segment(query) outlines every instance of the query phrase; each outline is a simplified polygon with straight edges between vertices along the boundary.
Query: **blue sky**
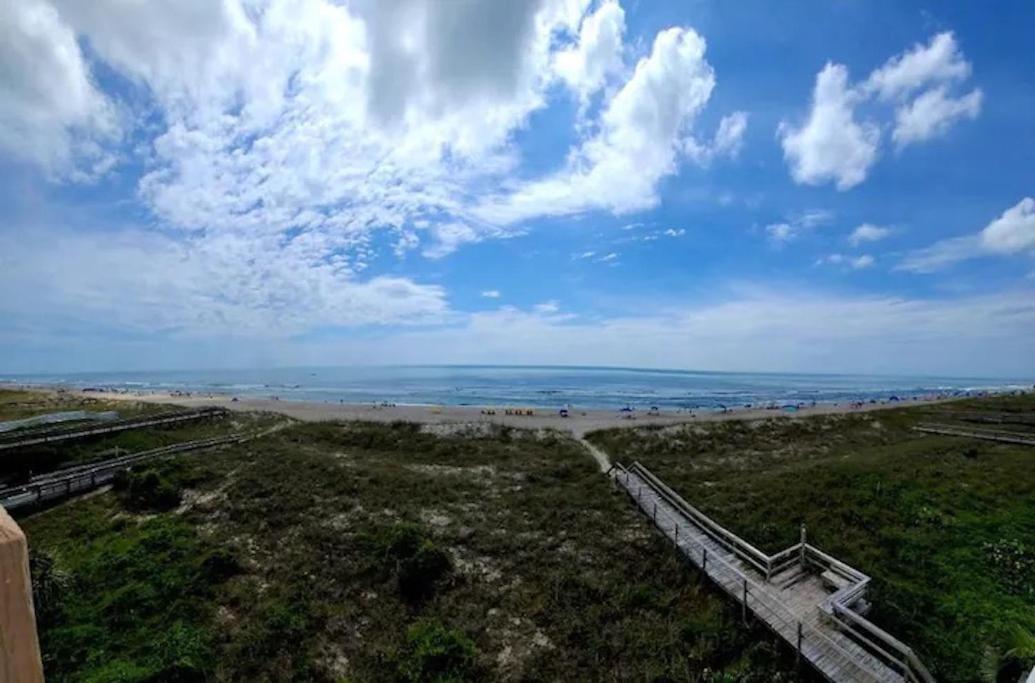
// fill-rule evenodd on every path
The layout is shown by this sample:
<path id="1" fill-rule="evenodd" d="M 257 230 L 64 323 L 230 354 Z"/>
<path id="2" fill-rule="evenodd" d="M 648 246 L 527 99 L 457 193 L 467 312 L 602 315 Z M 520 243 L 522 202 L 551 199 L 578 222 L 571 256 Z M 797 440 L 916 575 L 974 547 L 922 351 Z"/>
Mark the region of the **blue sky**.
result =
<path id="1" fill-rule="evenodd" d="M 380 363 L 560 363 L 736 370 L 1035 376 L 1035 57 L 1029 45 L 1035 14 L 1031 3 L 877 3 L 859 1 L 772 3 L 592 1 L 335 3 L 326 0 L 139 3 L 27 0 L 0 6 L 0 353 L 0 372 Z"/>

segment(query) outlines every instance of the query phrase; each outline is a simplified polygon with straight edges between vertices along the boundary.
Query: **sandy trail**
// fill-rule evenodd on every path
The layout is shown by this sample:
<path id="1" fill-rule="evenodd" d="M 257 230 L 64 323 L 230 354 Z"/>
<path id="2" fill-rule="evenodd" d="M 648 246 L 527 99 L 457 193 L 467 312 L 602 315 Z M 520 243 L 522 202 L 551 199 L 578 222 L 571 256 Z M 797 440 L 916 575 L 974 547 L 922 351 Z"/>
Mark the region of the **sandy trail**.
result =
<path id="1" fill-rule="evenodd" d="M 601 472 L 606 473 L 611 469 L 611 461 L 606 453 L 583 437 L 576 437 L 579 441 L 589 452 L 600 467 Z"/>

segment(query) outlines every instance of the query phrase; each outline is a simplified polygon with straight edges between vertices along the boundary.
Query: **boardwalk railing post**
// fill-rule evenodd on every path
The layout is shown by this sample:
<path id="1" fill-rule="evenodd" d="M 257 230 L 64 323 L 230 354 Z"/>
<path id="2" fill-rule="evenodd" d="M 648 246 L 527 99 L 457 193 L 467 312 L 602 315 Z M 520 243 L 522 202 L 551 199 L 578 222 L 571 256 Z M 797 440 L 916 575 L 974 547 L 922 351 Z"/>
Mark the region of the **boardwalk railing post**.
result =
<path id="1" fill-rule="evenodd" d="M 803 634 L 802 623 L 799 621 L 797 625 L 797 642 L 796 649 L 797 653 L 796 660 L 796 664 L 800 667 L 802 652 L 802 646 Z"/>
<path id="2" fill-rule="evenodd" d="M 657 505 L 656 501 L 653 505 L 653 521 L 656 526 L 657 524 Z"/>
<path id="3" fill-rule="evenodd" d="M 747 581 L 745 578 L 743 581 L 743 590 L 742 613 L 742 619 L 743 623 L 747 624 L 747 604 L 748 586 Z"/>
<path id="4" fill-rule="evenodd" d="M 702 569 L 706 575 L 707 573 L 707 548 L 705 547 L 702 551 Z"/>
<path id="5" fill-rule="evenodd" d="M 804 523 L 802 523 L 800 529 L 800 544 L 799 559 L 801 568 L 805 570 L 806 544 L 806 527 Z"/>

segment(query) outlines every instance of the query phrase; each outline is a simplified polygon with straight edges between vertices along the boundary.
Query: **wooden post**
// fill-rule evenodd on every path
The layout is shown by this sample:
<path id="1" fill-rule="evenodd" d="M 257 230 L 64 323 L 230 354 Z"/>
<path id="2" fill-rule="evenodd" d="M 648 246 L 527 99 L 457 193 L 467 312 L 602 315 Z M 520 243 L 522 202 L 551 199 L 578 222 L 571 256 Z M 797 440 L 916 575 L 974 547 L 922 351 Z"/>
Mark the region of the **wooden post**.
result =
<path id="1" fill-rule="evenodd" d="M 0 681 L 16 683 L 40 683 L 44 682 L 32 597 L 32 588 L 29 570 L 27 542 L 23 532 L 4 509 L 0 506 Z"/>
<path id="2" fill-rule="evenodd" d="M 706 575 L 707 573 L 706 569 L 707 567 L 707 548 L 705 547 L 702 552 L 702 569 Z"/>
<path id="3" fill-rule="evenodd" d="M 748 586 L 747 581 L 745 578 L 743 581 L 742 618 L 743 624 L 747 624 L 747 602 Z"/>
<path id="4" fill-rule="evenodd" d="M 802 652 L 803 631 L 802 627 L 802 623 L 799 621 L 797 625 L 797 642 L 796 649 L 797 653 L 796 658 L 796 664 L 800 667 Z"/>
<path id="5" fill-rule="evenodd" d="M 653 521 L 656 526 L 657 524 L 657 505 L 656 501 L 653 505 Z"/>
<path id="6" fill-rule="evenodd" d="M 802 523 L 800 529 L 800 554 L 799 559 L 801 568 L 804 570 L 806 565 L 806 548 L 805 550 L 806 542 L 806 527 L 804 523 Z"/>

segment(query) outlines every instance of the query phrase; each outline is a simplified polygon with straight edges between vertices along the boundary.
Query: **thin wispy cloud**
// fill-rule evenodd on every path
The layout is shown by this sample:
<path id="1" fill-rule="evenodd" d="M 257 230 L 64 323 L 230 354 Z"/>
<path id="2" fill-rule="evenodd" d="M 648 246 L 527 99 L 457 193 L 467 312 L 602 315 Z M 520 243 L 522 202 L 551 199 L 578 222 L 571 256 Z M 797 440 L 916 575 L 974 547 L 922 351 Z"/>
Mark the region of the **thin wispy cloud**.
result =
<path id="1" fill-rule="evenodd" d="M 885 239 L 893 233 L 890 228 L 864 223 L 855 228 L 849 236 L 848 240 L 851 245 L 856 247 L 866 243 L 877 242 Z"/>
<path id="2" fill-rule="evenodd" d="M 777 246 L 781 246 L 796 239 L 818 227 L 828 224 L 833 220 L 834 215 L 831 211 L 820 209 L 811 209 L 794 215 L 784 221 L 769 224 L 765 226 L 765 232 L 772 243 Z"/>
<path id="3" fill-rule="evenodd" d="M 898 265 L 898 269 L 920 273 L 933 273 L 963 261 L 983 257 L 1023 254 L 1035 254 L 1035 199 L 1027 196 L 984 227 L 979 233 L 946 239 L 909 253 Z"/>

